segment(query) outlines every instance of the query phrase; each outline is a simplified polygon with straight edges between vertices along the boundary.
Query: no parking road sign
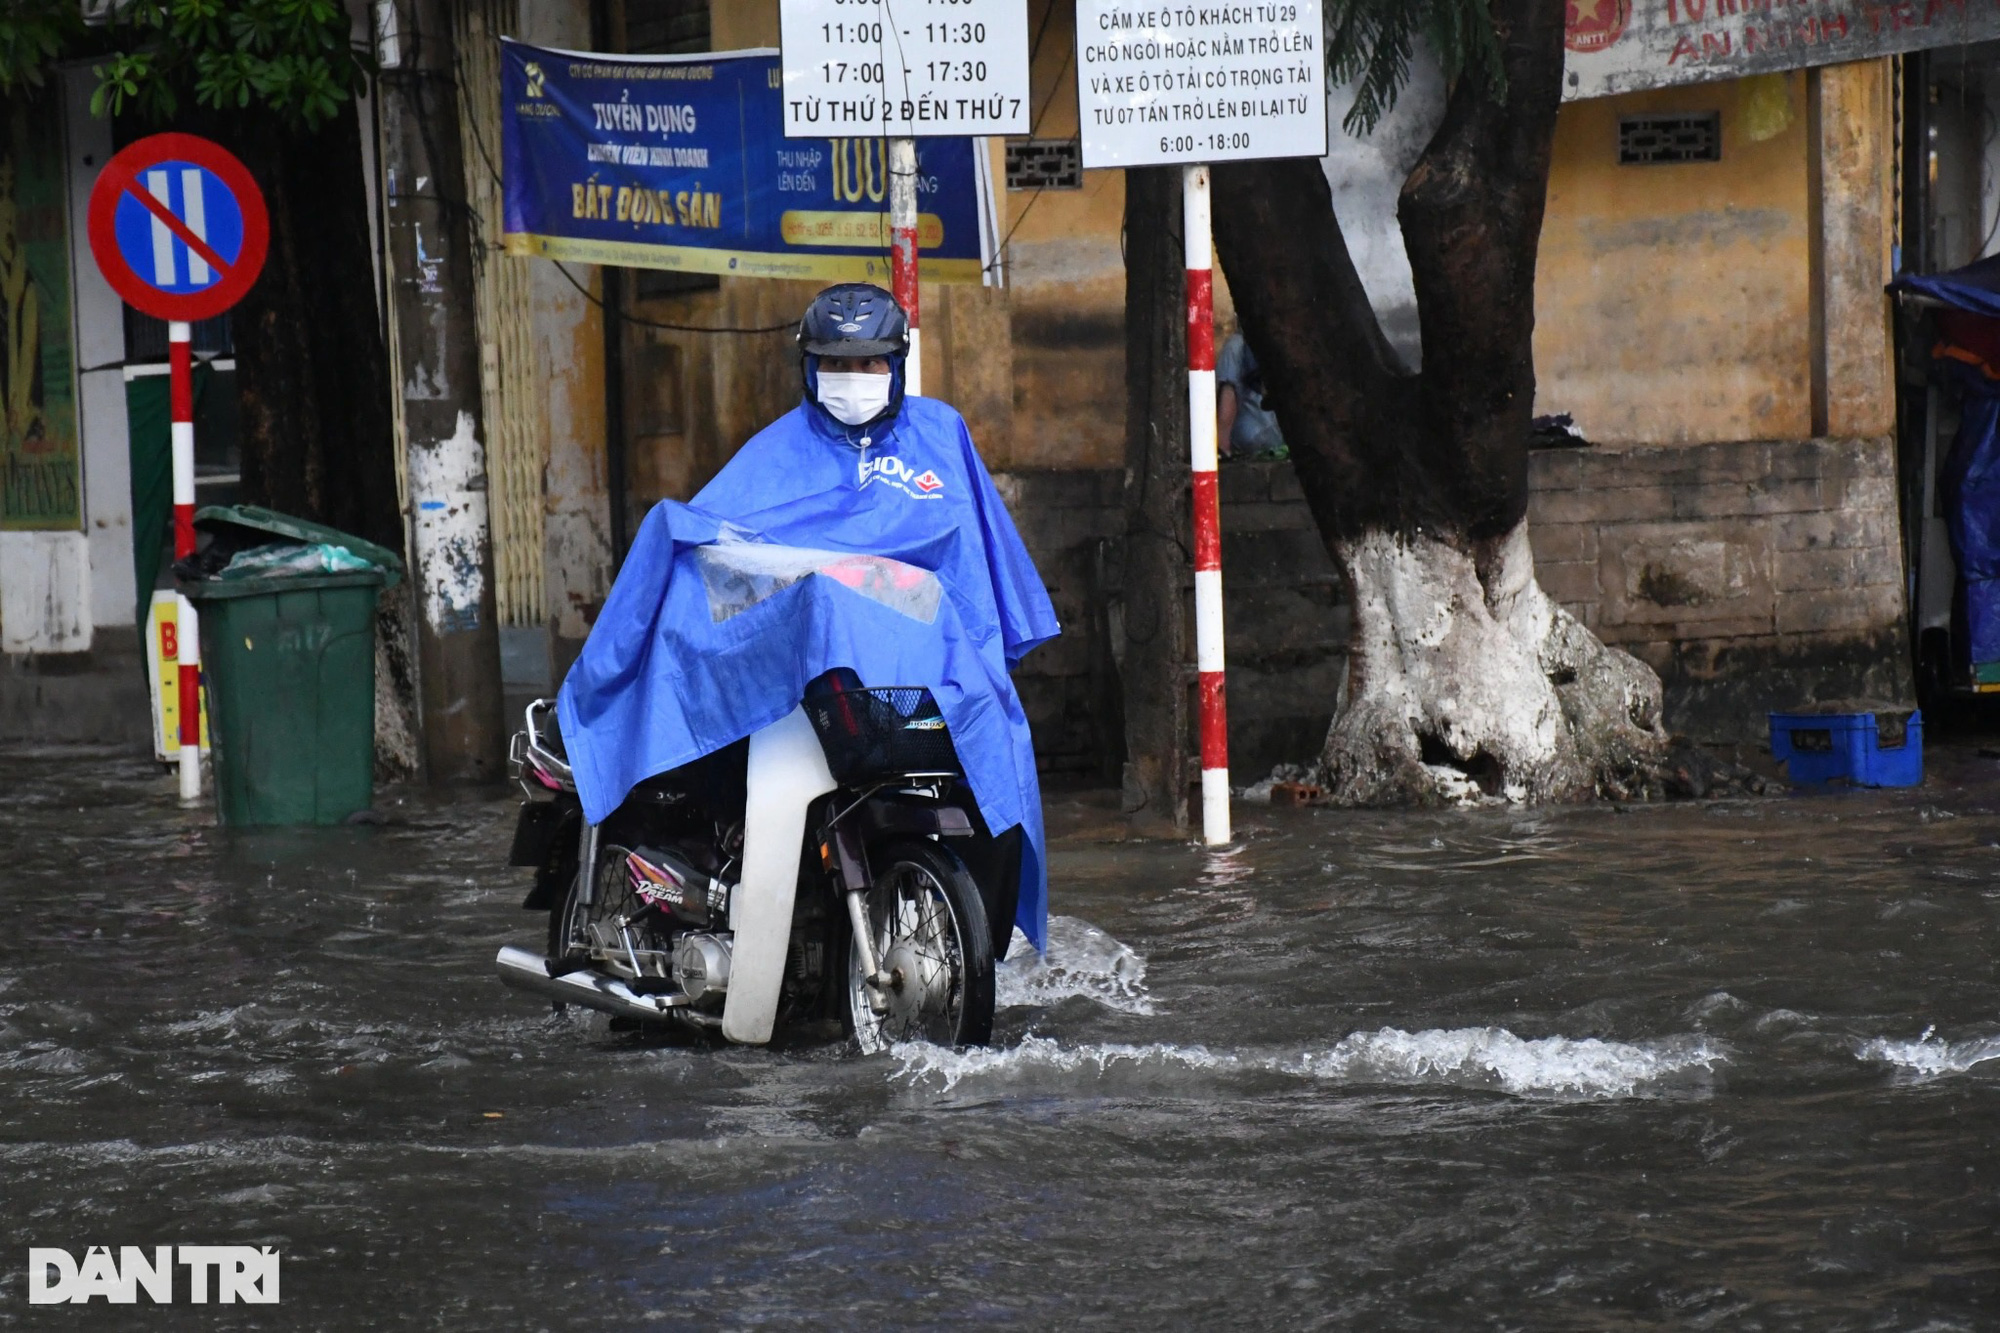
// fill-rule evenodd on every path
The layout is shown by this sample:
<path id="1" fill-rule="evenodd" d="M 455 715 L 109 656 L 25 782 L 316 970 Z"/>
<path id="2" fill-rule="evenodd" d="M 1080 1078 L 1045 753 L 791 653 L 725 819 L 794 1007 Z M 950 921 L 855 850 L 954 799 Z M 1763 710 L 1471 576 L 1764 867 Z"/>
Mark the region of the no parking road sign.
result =
<path id="1" fill-rule="evenodd" d="M 127 304 L 168 323 L 174 546 L 176 561 L 194 555 L 195 468 L 190 324 L 219 315 L 238 302 L 256 281 L 268 250 L 268 217 L 261 193 L 243 164 L 217 144 L 193 135 L 165 132 L 132 143 L 106 163 L 93 187 L 88 210 L 88 236 L 95 260 L 110 286 Z M 184 594 L 176 598 L 174 650 L 177 659 L 180 786 L 184 804 L 200 799 L 200 640 L 195 610 Z"/>
<path id="2" fill-rule="evenodd" d="M 163 133 L 140 140 L 120 151 L 104 166 L 92 191 L 88 214 L 89 241 L 100 269 L 119 297 L 142 312 L 164 320 L 193 322 L 217 316 L 240 300 L 259 276 L 268 246 L 268 218 L 261 193 L 242 162 L 212 141 L 183 133 Z"/>

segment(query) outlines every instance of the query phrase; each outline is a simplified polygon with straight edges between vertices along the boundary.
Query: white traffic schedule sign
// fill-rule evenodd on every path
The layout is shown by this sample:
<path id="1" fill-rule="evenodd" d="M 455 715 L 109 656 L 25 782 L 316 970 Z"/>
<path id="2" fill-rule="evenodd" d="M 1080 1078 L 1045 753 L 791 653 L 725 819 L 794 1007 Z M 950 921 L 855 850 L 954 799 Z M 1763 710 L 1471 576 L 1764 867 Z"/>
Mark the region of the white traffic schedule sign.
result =
<path id="1" fill-rule="evenodd" d="M 780 0 L 785 136 L 790 137 L 1025 135 L 1030 131 L 1029 53 L 1026 0 Z"/>
<path id="2" fill-rule="evenodd" d="M 1076 40 L 1083 167 L 1104 168 L 1326 155 L 1327 149 L 1325 48 L 1321 0 L 1255 0 L 1249 3 L 1167 3 L 1163 0 L 1078 0 Z"/>

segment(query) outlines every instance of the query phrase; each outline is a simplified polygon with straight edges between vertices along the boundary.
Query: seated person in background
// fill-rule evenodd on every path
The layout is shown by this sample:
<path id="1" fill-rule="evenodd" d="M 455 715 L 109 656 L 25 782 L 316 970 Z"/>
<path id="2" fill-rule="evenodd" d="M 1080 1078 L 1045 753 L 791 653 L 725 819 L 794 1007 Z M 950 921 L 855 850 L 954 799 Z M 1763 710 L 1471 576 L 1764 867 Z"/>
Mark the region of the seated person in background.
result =
<path id="1" fill-rule="evenodd" d="M 1263 376 L 1257 361 L 1239 330 L 1227 337 L 1216 362 L 1219 453 L 1224 457 L 1287 458 L 1287 449 L 1276 418 L 1266 402 Z"/>

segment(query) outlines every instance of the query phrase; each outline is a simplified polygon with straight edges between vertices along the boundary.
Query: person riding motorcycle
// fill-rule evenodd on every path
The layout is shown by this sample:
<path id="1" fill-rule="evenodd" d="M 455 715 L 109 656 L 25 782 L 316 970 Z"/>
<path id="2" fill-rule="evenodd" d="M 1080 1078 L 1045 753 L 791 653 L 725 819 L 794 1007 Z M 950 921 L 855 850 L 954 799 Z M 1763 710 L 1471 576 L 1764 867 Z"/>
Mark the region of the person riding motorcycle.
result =
<path id="1" fill-rule="evenodd" d="M 558 701 L 562 731 L 586 819 L 598 825 L 641 783 L 774 728 L 831 676 L 873 687 L 919 686 L 933 694 L 978 817 L 977 839 L 954 842 L 980 886 L 998 955 L 1015 925 L 1038 950 L 1046 945 L 1046 878 L 1038 781 L 1026 718 L 1008 675 L 1026 653 L 1059 633 L 1052 605 L 962 418 L 949 404 L 906 392 L 908 320 L 887 291 L 869 284 L 847 282 L 821 291 L 801 319 L 796 338 L 802 394 L 798 405 L 760 432 L 686 505 L 664 500 L 649 514 Z M 840 552 L 885 562 L 931 588 L 930 604 L 886 616 L 868 598 L 822 601 L 795 579 L 741 573 L 786 552 L 827 557 L 811 571 L 845 582 Z M 727 565 L 736 587 L 791 589 L 750 595 L 795 600 L 746 612 L 717 569 Z M 741 1021 L 736 1031 L 769 1030 Z M 739 929 L 737 966 L 746 956 Z"/>
<path id="2" fill-rule="evenodd" d="M 813 298 L 795 334 L 802 394 L 801 403 L 751 439 L 691 502 L 692 507 L 729 518 L 774 540 L 836 545 L 877 554 L 937 550 L 943 561 L 920 556 L 912 562 L 934 570 L 971 623 L 992 625 L 1009 674 L 1029 651 L 1060 633 L 1051 601 L 959 413 L 944 401 L 907 393 L 908 317 L 886 289 L 857 281 L 830 286 Z M 1040 864 L 1039 788 L 1034 789 L 1027 818 L 994 820 L 989 793 L 979 793 L 996 833 L 1019 821 L 1031 825 L 1029 861 L 1019 878 L 1021 901 L 1003 901 L 996 927 L 1016 921 L 1037 949 L 1045 944 L 1045 872 Z M 968 506 L 976 517 L 977 541 L 962 541 Z M 1024 776 L 1035 781 L 1031 751 Z M 994 854 L 1013 858 L 1011 842 Z"/>

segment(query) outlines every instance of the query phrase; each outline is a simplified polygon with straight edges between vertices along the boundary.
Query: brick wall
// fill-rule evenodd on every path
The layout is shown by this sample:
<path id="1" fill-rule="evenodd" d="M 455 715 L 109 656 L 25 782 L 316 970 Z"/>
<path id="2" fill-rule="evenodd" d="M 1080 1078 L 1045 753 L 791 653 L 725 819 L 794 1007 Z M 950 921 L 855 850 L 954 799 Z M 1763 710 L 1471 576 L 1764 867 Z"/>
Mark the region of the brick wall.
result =
<path id="1" fill-rule="evenodd" d="M 1118 784 L 1123 751 L 1122 720 L 1111 641 L 1117 609 L 1119 539 L 1123 531 L 1122 474 L 1115 470 L 1022 470 L 993 476 L 1049 593 L 1064 633 L 1029 655 L 1014 679 L 1033 729 L 1039 765 L 1045 774 L 1111 786 Z"/>
<path id="2" fill-rule="evenodd" d="M 1705 742 L 1761 742 L 1766 712 L 1835 698 L 1909 699 L 1893 445 L 1885 438 L 1537 451 L 1531 457 L 1531 532 L 1542 586 L 1603 638 L 1636 654 L 1662 674 L 1671 728 Z M 1241 782 L 1316 752 L 1344 686 L 1348 616 L 1339 579 L 1317 536 L 1289 463 L 1226 465 L 1221 474 L 1232 768 Z M 1066 634 L 1029 658 L 1016 676 L 1046 773 L 1115 784 L 1123 752 L 1118 693 L 1121 475 L 1114 470 L 1013 472 L 996 478 L 1055 601 Z"/>
<path id="3" fill-rule="evenodd" d="M 1289 463 L 1229 463 L 1220 472 L 1230 753 L 1237 785 L 1263 777 L 1276 763 L 1301 761 L 1317 751 L 1345 687 L 1349 614 L 1343 583 L 1323 545 Z"/>
<path id="4" fill-rule="evenodd" d="M 1763 713 L 1828 699 L 1866 697 L 1902 702 L 1910 698 L 1894 451 L 1888 437 L 1540 451 L 1532 455 L 1530 527 L 1541 585 L 1606 641 L 1624 647 L 1661 672 L 1670 727 L 1699 740 L 1746 741 L 1763 737 Z"/>
<path id="5" fill-rule="evenodd" d="M 1304 758 L 1325 735 L 1344 676 L 1347 615 L 1337 574 L 1316 533 L 1289 463 L 1233 463 L 1221 473 L 1231 754 L 1235 771 L 1260 776 L 1275 763 Z M 1065 634 L 1030 656 L 1016 675 L 1044 773 L 1116 785 L 1123 759 L 1123 725 L 1116 666 L 1124 650 L 1121 597 L 1122 473 L 1110 469 L 997 473 L 995 479 L 1049 590 Z M 1192 636 L 1192 585 L 1189 581 L 1187 623 Z"/>

